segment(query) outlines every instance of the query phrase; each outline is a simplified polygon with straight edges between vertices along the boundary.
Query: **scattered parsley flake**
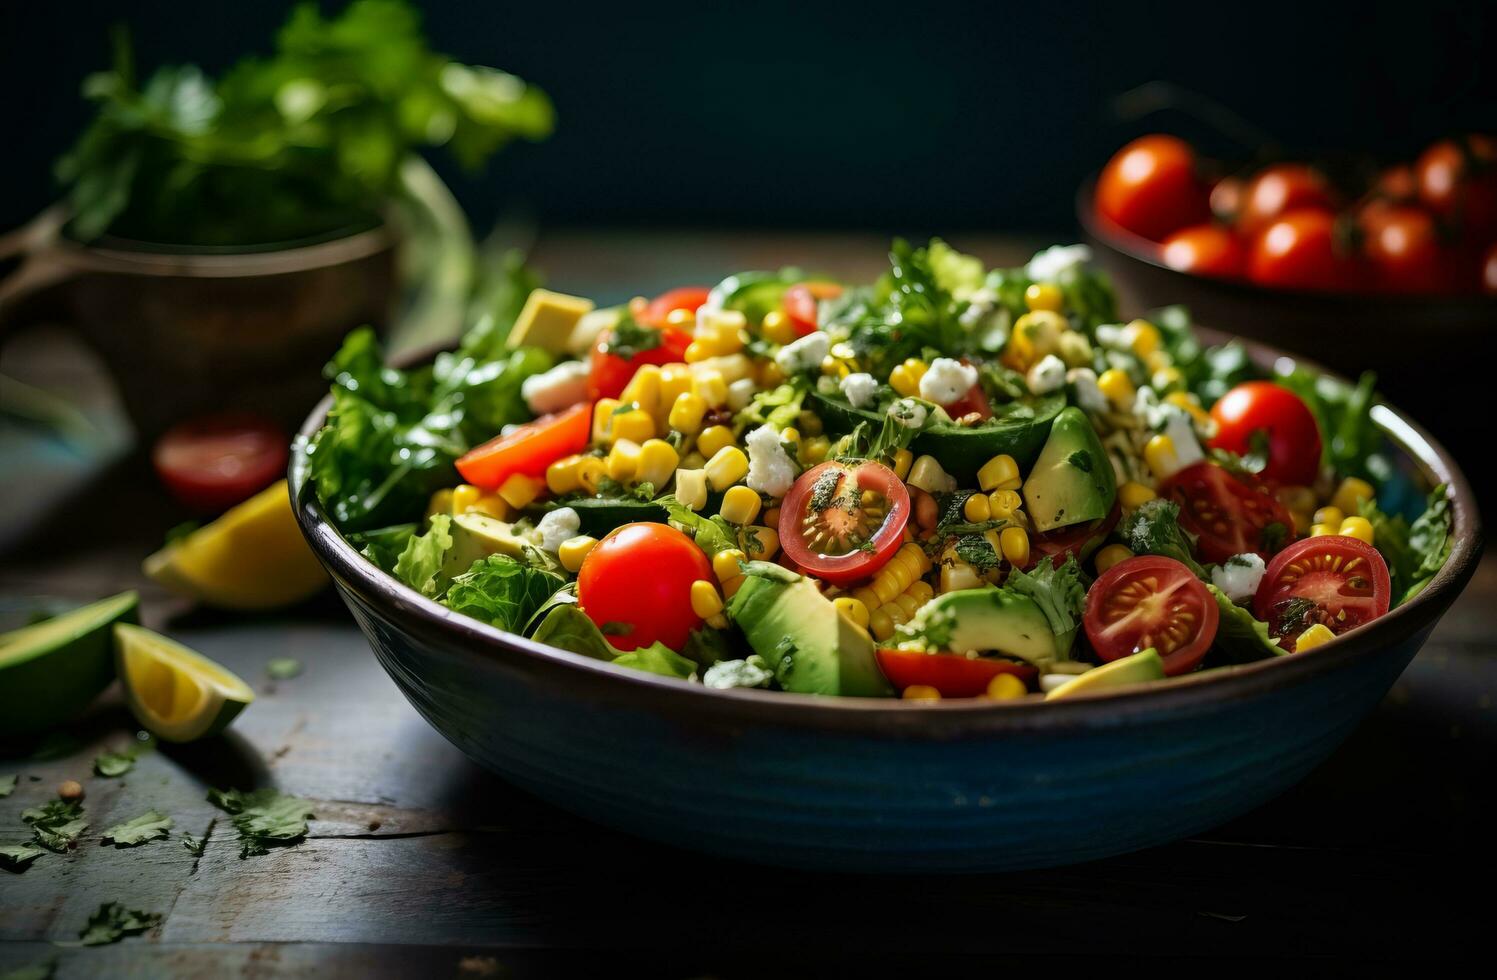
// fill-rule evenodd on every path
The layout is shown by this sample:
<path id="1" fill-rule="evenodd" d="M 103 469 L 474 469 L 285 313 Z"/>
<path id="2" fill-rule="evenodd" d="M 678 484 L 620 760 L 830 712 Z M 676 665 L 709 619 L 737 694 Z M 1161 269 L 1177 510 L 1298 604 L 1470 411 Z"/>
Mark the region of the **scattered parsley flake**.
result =
<path id="1" fill-rule="evenodd" d="M 107 829 L 102 836 L 105 841 L 112 841 L 117 847 L 132 847 L 152 840 L 167 837 L 174 821 L 170 816 L 151 810 L 135 818 Z"/>
<path id="2" fill-rule="evenodd" d="M 103 903 L 90 918 L 87 925 L 79 934 L 81 945 L 90 946 L 111 944 L 127 936 L 138 935 L 160 924 L 162 918 L 159 914 L 127 909 L 118 902 Z"/>
<path id="3" fill-rule="evenodd" d="M 27 808 L 21 815 L 23 821 L 32 825 L 33 835 L 39 845 L 61 854 L 75 845 L 77 839 L 88 826 L 81 804 L 76 801 L 53 800 L 39 808 Z"/>
<path id="4" fill-rule="evenodd" d="M 6 777 L 0 777 L 0 798 L 8 797 L 15 790 L 18 780 L 18 775 L 11 775 Z"/>
<path id="5" fill-rule="evenodd" d="M 40 856 L 44 853 L 43 849 L 24 843 L 18 843 L 7 845 L 0 845 L 0 866 L 16 872 L 23 871 L 35 858 Z"/>
<path id="6" fill-rule="evenodd" d="M 303 670 L 303 665 L 299 660 L 287 657 L 272 658 L 266 665 L 266 673 L 272 680 L 288 680 L 299 676 Z"/>
<path id="7" fill-rule="evenodd" d="M 123 775 L 133 769 L 137 756 L 132 752 L 104 752 L 95 758 L 93 764 L 94 772 L 101 777 L 117 777 Z"/>
<path id="8" fill-rule="evenodd" d="M 1281 522 L 1275 521 L 1264 526 L 1260 532 L 1260 547 L 1271 554 L 1280 550 L 1289 536 L 1289 529 Z"/>
<path id="9" fill-rule="evenodd" d="M 625 312 L 611 332 L 606 342 L 606 352 L 629 361 L 640 353 L 660 347 L 663 342 L 661 331 L 640 325 L 632 316 Z"/>
<path id="10" fill-rule="evenodd" d="M 982 534 L 965 534 L 958 538 L 955 545 L 956 555 L 979 571 L 986 571 L 997 567 L 1001 563 L 1001 558 Z"/>
<path id="11" fill-rule="evenodd" d="M 1090 453 L 1085 450 L 1077 450 L 1067 457 L 1067 463 L 1085 473 L 1091 473 L 1093 468 L 1093 461 Z"/>
<path id="12" fill-rule="evenodd" d="M 246 793 L 236 790 L 209 790 L 207 800 L 231 815 L 233 824 L 240 836 L 240 859 L 266 854 L 271 846 L 287 846 L 301 840 L 307 833 L 307 820 L 313 816 L 308 801 L 282 794 L 272 787 Z"/>
<path id="13" fill-rule="evenodd" d="M 626 636 L 633 632 L 634 624 L 621 621 L 610 621 L 600 625 L 600 630 L 604 635 L 617 636 Z"/>
<path id="14" fill-rule="evenodd" d="M 184 848 L 195 857 L 201 857 L 204 851 L 207 842 L 206 838 L 196 838 L 189 834 L 182 834 L 181 841 Z"/>

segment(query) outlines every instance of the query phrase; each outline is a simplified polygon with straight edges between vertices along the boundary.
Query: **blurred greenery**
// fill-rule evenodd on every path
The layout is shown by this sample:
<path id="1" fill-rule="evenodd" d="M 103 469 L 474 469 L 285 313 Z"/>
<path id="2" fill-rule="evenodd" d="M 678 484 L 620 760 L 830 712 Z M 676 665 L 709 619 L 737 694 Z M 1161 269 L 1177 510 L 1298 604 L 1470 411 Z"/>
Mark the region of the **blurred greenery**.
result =
<path id="1" fill-rule="evenodd" d="M 465 168 L 476 169 L 512 139 L 544 139 L 553 129 L 553 108 L 544 93 L 516 77 L 493 68 L 460 64 L 429 49 L 416 12 L 403 0 L 357 0 L 336 17 L 325 18 L 313 2 L 296 6 L 277 38 L 273 56 L 243 59 L 216 82 L 192 65 L 162 67 L 138 86 L 128 39 L 116 33 L 114 68 L 88 77 L 83 93 L 98 105 L 98 115 L 56 167 L 72 208 L 71 235 L 86 242 L 102 235 L 177 245 L 240 246 L 280 243 L 336 233 L 378 222 L 388 203 L 402 192 L 401 171 L 418 147 L 445 147 Z"/>

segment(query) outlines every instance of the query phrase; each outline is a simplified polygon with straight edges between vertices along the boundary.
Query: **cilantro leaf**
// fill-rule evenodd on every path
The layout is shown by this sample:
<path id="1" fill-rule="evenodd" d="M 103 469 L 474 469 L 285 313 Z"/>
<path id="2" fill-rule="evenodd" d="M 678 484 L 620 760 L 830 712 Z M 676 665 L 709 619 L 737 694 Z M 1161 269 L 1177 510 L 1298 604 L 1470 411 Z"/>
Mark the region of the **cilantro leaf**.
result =
<path id="1" fill-rule="evenodd" d="M 444 603 L 453 610 L 511 632 L 519 632 L 531 618 L 565 583 L 565 579 L 546 571 L 531 567 L 506 555 L 494 554 L 476 561 L 468 571 L 456 577 L 448 588 Z"/>
<path id="2" fill-rule="evenodd" d="M 1204 580 L 1210 579 L 1205 570 L 1192 554 L 1194 538 L 1178 525 L 1179 504 L 1164 498 L 1156 498 L 1146 502 L 1125 517 L 1118 527 L 1124 543 L 1136 554 L 1151 554 L 1173 558 L 1183 563 L 1198 577 Z"/>
<path id="3" fill-rule="evenodd" d="M 104 830 L 103 839 L 112 842 L 120 847 L 135 846 L 156 839 L 166 837 L 173 824 L 173 818 L 152 810 L 132 819 Z"/>
<path id="4" fill-rule="evenodd" d="M 663 336 L 660 330 L 640 325 L 625 308 L 618 322 L 611 330 L 606 340 L 604 350 L 608 353 L 628 361 L 639 354 L 659 348 L 663 342 Z"/>
<path id="5" fill-rule="evenodd" d="M 209 790 L 207 800 L 231 815 L 232 822 L 240 837 L 240 858 L 267 854 L 270 847 L 288 846 L 303 839 L 308 831 L 307 820 L 313 817 L 310 804 L 304 800 L 282 794 L 271 787 L 247 793 L 236 790 Z"/>
<path id="6" fill-rule="evenodd" d="M 19 776 L 14 774 L 9 776 L 0 776 L 0 798 L 8 797 L 15 790 Z"/>
<path id="7" fill-rule="evenodd" d="M 6 845 L 0 845 L 0 866 L 18 872 L 23 870 L 37 857 L 45 853 L 41 848 L 21 843 Z"/>
<path id="8" fill-rule="evenodd" d="M 1073 644 L 1085 608 L 1086 590 L 1081 581 L 1081 569 L 1073 554 L 1068 554 L 1065 562 L 1057 567 L 1053 557 L 1048 557 L 1027 572 L 1014 567 L 1002 585 L 1005 590 L 1029 597 L 1040 607 L 1056 637 L 1059 654 L 1063 660 Z"/>
<path id="9" fill-rule="evenodd" d="M 92 764 L 96 775 L 109 778 L 121 776 L 133 769 L 136 759 L 134 752 L 106 752 L 98 755 Z"/>
<path id="10" fill-rule="evenodd" d="M 90 918 L 87 925 L 79 934 L 82 946 L 90 946 L 111 944 L 127 936 L 138 935 L 160 924 L 162 918 L 159 914 L 127 909 L 116 901 L 103 904 Z"/>
<path id="11" fill-rule="evenodd" d="M 88 822 L 84 819 L 82 805 L 76 801 L 53 800 L 39 808 L 30 808 L 23 810 L 21 816 L 23 821 L 32 825 L 34 839 L 42 846 L 59 854 L 75 846 L 78 837 L 88 828 Z"/>

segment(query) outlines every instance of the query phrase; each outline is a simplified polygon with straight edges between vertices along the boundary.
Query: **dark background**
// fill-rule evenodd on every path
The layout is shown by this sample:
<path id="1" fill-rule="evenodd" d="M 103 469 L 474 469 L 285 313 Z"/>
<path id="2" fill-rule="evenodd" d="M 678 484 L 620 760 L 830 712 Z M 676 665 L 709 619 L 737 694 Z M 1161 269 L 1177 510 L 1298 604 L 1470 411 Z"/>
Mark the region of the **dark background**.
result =
<path id="1" fill-rule="evenodd" d="M 507 151 L 482 178 L 466 178 L 443 166 L 478 229 L 516 209 L 551 225 L 642 224 L 851 228 L 912 233 L 979 229 L 1063 234 L 1073 227 L 1070 199 L 1079 180 L 1131 135 L 1160 126 L 1197 138 L 1211 134 L 1177 113 L 1124 124 L 1107 111 L 1112 97 L 1150 79 L 1167 79 L 1222 102 L 1295 150 L 1410 156 L 1435 137 L 1467 129 L 1497 129 L 1497 6 L 1483 3 L 1360 4 L 1339 9 L 1301 4 L 1192 4 L 1171 8 L 1135 3 L 918 4 L 885 0 L 850 5 L 657 3 L 653 4 L 497 3 L 423 0 L 433 45 L 465 61 L 502 66 L 546 88 L 558 107 L 558 129 L 549 143 Z M 50 163 L 73 137 L 88 114 L 77 83 L 108 60 L 106 26 L 116 21 L 130 24 L 143 71 L 165 62 L 194 61 L 216 73 L 244 53 L 267 51 L 288 3 L 54 1 L 0 4 L 0 81 L 8 98 L 0 229 L 21 223 L 54 196 Z M 1226 153 L 1241 149 L 1215 138 L 1207 148 Z"/>

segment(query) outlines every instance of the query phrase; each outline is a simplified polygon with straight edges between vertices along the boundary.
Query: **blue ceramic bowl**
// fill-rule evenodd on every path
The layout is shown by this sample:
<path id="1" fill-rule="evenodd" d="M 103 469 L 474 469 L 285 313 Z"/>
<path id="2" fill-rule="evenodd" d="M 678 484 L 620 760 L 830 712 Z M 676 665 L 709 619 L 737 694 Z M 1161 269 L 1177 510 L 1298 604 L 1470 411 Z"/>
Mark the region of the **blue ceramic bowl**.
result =
<path id="1" fill-rule="evenodd" d="M 1329 755 L 1390 688 L 1473 573 L 1481 546 L 1479 519 L 1466 481 L 1445 451 L 1390 408 L 1378 408 L 1378 421 L 1413 479 L 1452 485 L 1455 543 L 1447 565 L 1421 596 L 1324 650 L 1072 700 L 914 702 L 806 696 L 751 690 L 720 691 L 622 668 L 543 645 L 461 616 L 403 586 L 364 560 L 326 520 L 312 493 L 292 493 L 302 529 L 386 670 L 422 716 L 474 760 L 536 795 L 593 820 L 646 837 L 750 861 L 855 872 L 981 872 L 1063 865 L 1159 845 L 1225 822 L 1283 792 Z M 292 461 L 292 488 L 305 484 L 305 459 Z M 323 424 L 325 401 L 302 429 L 308 437 Z M 1275 352 L 1248 345 L 1265 364 Z"/>

